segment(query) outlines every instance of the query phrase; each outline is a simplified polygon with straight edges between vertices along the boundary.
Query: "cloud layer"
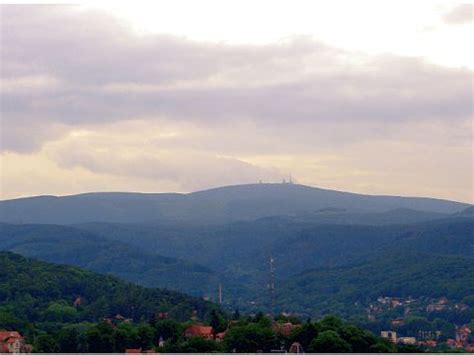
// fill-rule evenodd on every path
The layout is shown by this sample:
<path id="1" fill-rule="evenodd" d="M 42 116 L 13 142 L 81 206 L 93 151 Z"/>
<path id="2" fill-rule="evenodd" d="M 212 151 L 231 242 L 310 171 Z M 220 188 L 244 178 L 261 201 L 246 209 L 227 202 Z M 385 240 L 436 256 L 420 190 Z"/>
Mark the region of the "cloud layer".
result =
<path id="1" fill-rule="evenodd" d="M 473 22 L 474 14 L 474 4 L 470 3 L 460 4 L 460 5 L 456 6 L 448 12 L 443 16 L 443 20 L 448 24 L 464 24 Z"/>
<path id="2" fill-rule="evenodd" d="M 184 38 L 162 35 L 137 35 L 116 19 L 101 12 L 81 11 L 74 7 L 54 6 L 2 6 L 1 96 L 1 150 L 6 154 L 40 156 L 48 159 L 64 170 L 80 168 L 92 173 L 156 181 L 156 189 L 170 181 L 176 189 L 187 190 L 221 184 L 281 179 L 296 167 L 276 161 L 275 156 L 291 156 L 297 162 L 303 157 L 337 156 L 343 160 L 348 159 L 356 171 L 355 158 L 347 150 L 370 146 L 365 155 L 391 142 L 422 151 L 444 147 L 457 156 L 450 157 L 466 168 L 456 173 L 465 187 L 451 197 L 467 200 L 473 197 L 467 194 L 472 173 L 467 167 L 473 163 L 467 153 L 472 145 L 472 73 L 469 69 L 441 67 L 419 58 L 402 57 L 388 54 L 374 57 L 333 48 L 310 37 L 300 36 L 265 45 L 228 45 L 224 43 L 198 42 Z M 299 168 L 300 181 L 318 184 L 317 177 Z M 372 166 L 366 166 L 364 171 L 377 171 L 378 157 Z M 446 21 L 461 21 L 459 16 L 447 15 Z M 394 156 L 393 167 L 405 158 Z M 404 185 L 408 185 L 411 172 L 407 170 Z M 434 192 L 448 198 L 447 188 L 441 192 Z M 334 166 L 325 172 L 330 187 L 330 171 Z M 416 163 L 406 169 L 417 170 Z"/>

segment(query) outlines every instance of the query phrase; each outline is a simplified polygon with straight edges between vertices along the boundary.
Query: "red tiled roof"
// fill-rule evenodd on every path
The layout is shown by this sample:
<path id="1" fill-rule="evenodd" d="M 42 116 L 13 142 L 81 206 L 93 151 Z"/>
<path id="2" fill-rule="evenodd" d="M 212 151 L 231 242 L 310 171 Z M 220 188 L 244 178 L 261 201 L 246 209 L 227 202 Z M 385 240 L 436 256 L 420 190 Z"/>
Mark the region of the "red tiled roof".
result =
<path id="1" fill-rule="evenodd" d="M 211 326 L 195 325 L 191 325 L 186 329 L 185 333 L 194 336 L 211 336 L 213 332 L 213 328 Z"/>
<path id="2" fill-rule="evenodd" d="M 216 338 L 224 338 L 226 333 L 227 332 L 220 332 L 216 334 Z"/>
<path id="3" fill-rule="evenodd" d="M 141 353 L 141 349 L 127 349 L 126 348 L 125 353 Z"/>
<path id="4" fill-rule="evenodd" d="M 19 332 L 15 331 L 0 331 L 0 341 L 4 341 L 9 338 L 15 338 L 22 339 L 22 337 Z"/>

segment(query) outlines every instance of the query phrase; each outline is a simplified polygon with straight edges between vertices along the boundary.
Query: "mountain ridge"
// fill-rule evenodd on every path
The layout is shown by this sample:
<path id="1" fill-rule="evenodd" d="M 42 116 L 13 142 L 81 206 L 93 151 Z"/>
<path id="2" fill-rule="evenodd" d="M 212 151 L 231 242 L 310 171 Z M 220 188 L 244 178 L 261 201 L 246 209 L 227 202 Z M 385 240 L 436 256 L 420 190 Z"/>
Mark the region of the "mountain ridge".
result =
<path id="1" fill-rule="evenodd" d="M 0 203 L 3 202 L 38 198 L 63 198 L 99 195 L 105 196 L 109 195 L 124 196 L 128 195 L 147 196 L 162 196 L 166 195 L 173 196 L 183 196 L 196 195 L 226 190 L 246 188 L 257 187 L 284 187 L 286 186 L 314 190 L 355 195 L 359 196 L 376 197 L 414 198 L 415 199 L 425 199 L 441 201 L 447 201 L 462 204 L 468 206 L 474 206 L 468 202 L 425 196 L 392 195 L 388 194 L 373 194 L 341 190 L 308 185 L 293 183 L 252 183 L 248 184 L 226 185 L 188 192 L 153 192 L 131 191 L 93 191 L 80 193 L 61 195 L 48 194 L 25 196 L 7 199 L 0 199 Z"/>
<path id="2" fill-rule="evenodd" d="M 277 215 L 297 215 L 303 213 L 312 213 L 325 208 L 342 209 L 350 211 L 383 212 L 391 210 L 407 208 L 421 211 L 450 214 L 459 212 L 472 206 L 466 203 L 426 197 L 409 197 L 378 195 L 367 195 L 286 183 L 288 184 L 254 184 L 225 186 L 186 194 L 172 193 L 96 192 L 64 196 L 55 196 L 45 195 L 0 201 L 0 221 L 7 223 L 39 223 L 68 224 L 92 222 L 141 222 L 167 220 L 182 221 L 197 221 L 211 223 L 244 220 L 250 220 Z"/>

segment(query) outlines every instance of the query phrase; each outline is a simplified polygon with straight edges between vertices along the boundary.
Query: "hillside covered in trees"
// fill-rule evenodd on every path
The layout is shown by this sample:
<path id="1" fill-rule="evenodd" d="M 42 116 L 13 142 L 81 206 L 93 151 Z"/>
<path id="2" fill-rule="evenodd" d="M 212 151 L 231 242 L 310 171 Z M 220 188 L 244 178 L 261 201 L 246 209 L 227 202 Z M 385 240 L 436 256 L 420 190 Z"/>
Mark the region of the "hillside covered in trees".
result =
<path id="1" fill-rule="evenodd" d="M 109 276 L 101 275 L 75 267 L 52 264 L 27 258 L 8 252 L 0 252 L 0 321 L 1 327 L 26 331 L 32 327 L 41 329 L 47 327 L 49 323 L 66 324 L 86 321 L 96 322 L 105 318 L 118 316 L 137 321 L 154 317 L 161 312 L 167 313 L 170 318 L 184 321 L 194 316 L 205 320 L 217 306 L 205 301 L 176 292 L 159 289 L 151 289 L 131 284 Z"/>
<path id="2" fill-rule="evenodd" d="M 219 225 L 166 223 L 160 224 L 120 224 L 98 223 L 69 226 L 0 224 L 0 250 L 6 250 L 47 261 L 74 265 L 105 274 L 110 274 L 146 287 L 161 287 L 215 300 L 220 283 L 224 289 L 224 306 L 231 310 L 237 308 L 243 311 L 269 310 L 269 301 L 267 288 L 269 272 L 268 257 L 272 254 L 277 270 L 275 275 L 280 299 L 277 305 L 279 311 L 296 311 L 313 316 L 334 312 L 335 308 L 319 298 L 336 296 L 338 313 L 354 313 L 358 309 L 352 305 L 352 297 L 344 297 L 350 284 L 350 294 L 366 294 L 367 287 L 374 291 L 371 296 L 376 297 L 390 289 L 385 286 L 396 280 L 410 280 L 414 272 L 426 297 L 439 297 L 440 290 L 451 289 L 445 296 L 454 295 L 463 284 L 470 285 L 469 273 L 458 274 L 454 268 L 455 262 L 466 266 L 461 270 L 470 270 L 474 254 L 474 218 L 462 213 L 446 218 L 408 225 L 369 225 L 321 224 L 288 217 L 272 217 L 251 221 L 236 222 Z M 299 284 L 316 284 L 326 277 L 332 286 L 330 293 L 311 287 L 312 292 L 302 292 Z M 409 283 L 396 281 L 401 295 Z M 356 280 L 352 280 L 352 275 L 360 275 Z"/>
<path id="3" fill-rule="evenodd" d="M 32 345 L 35 352 L 123 352 L 128 348 L 157 349 L 161 352 L 251 352 L 287 349 L 297 342 L 309 351 L 344 351 L 383 352 L 398 351 L 397 346 L 367 331 L 333 317 L 329 317 L 317 322 L 303 322 L 298 318 L 279 316 L 274 321 L 261 313 L 253 316 L 241 316 L 237 311 L 231 316 L 210 303 L 169 291 L 143 288 L 126 283 L 112 277 L 100 275 L 74 267 L 51 264 L 26 258 L 10 252 L 0 252 L 0 290 L 0 325 L 2 329 L 20 331 Z M 213 330 L 208 336 L 190 334 L 188 330 L 194 326 Z"/>
<path id="4" fill-rule="evenodd" d="M 402 253 L 385 253 L 374 258 L 347 266 L 311 270 L 300 274 L 283 284 L 277 298 L 278 304 L 282 307 L 292 305 L 294 311 L 317 316 L 329 313 L 347 317 L 364 313 L 368 305 L 380 296 L 402 298 L 438 298 L 445 297 L 453 301 L 460 303 L 474 294 L 474 264 L 473 259 L 459 257 L 430 255 L 408 250 Z M 467 313 L 474 316 L 473 312 Z"/>

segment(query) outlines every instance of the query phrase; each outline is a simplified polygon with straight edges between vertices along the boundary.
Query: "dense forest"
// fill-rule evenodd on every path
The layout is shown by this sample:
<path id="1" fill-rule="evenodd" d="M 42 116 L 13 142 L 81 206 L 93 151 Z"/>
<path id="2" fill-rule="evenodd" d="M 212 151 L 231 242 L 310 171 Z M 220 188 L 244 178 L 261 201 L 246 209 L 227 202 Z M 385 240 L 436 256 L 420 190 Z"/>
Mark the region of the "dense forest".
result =
<path id="1" fill-rule="evenodd" d="M 230 315 L 212 304 L 174 292 L 155 289 L 148 289 L 126 283 L 112 277 L 100 275 L 74 267 L 57 265 L 26 258 L 10 252 L 0 252 L 0 268 L 4 271 L 0 275 L 0 325 L 2 329 L 20 331 L 33 346 L 35 352 L 122 352 L 129 348 L 153 349 L 159 347 L 159 352 L 176 352 L 235 351 L 242 352 L 269 351 L 277 349 L 288 349 L 294 342 L 298 342 L 309 351 L 324 351 L 390 352 L 401 349 L 367 331 L 333 317 L 327 317 L 318 322 L 302 321 L 296 318 L 280 316 L 274 320 L 260 313 L 253 316 L 243 316 L 237 311 Z M 185 331 L 190 324 L 208 324 L 213 330 L 212 337 L 187 336 Z M 214 337 L 218 332 L 225 335 L 218 342 Z M 291 324 L 290 331 L 282 332 L 283 326 Z"/>
<path id="2" fill-rule="evenodd" d="M 156 253 L 148 253 L 144 250 L 126 243 L 111 240 L 77 228 L 55 225 L 13 225 L 0 223 L 0 250 L 6 250 L 47 261 L 64 264 L 74 265 L 104 274 L 109 274 L 150 287 L 159 287 L 181 291 L 185 291 L 189 294 L 200 295 L 210 291 L 211 285 L 218 285 L 216 273 L 204 266 L 198 264 L 160 255 Z"/>
<path id="3" fill-rule="evenodd" d="M 446 297 L 451 300 L 461 302 L 474 294 L 474 264 L 473 259 L 448 256 L 437 256 L 408 250 L 402 253 L 385 253 L 370 260 L 361 262 L 353 265 L 307 271 L 294 277 L 282 286 L 278 295 L 277 300 L 281 307 L 291 304 L 294 311 L 315 316 L 320 316 L 325 313 L 337 314 L 346 317 L 364 313 L 367 306 L 370 302 L 381 296 L 405 298 L 417 298 L 421 297 L 432 298 Z"/>
<path id="4" fill-rule="evenodd" d="M 278 289 L 277 310 L 298 312 L 310 316 L 333 313 L 350 314 L 359 312 L 359 307 L 354 307 L 353 300 L 357 293 L 367 296 L 366 287 L 371 284 L 370 298 L 390 292 L 388 276 L 401 280 L 392 286 L 400 287 L 400 295 L 410 293 L 415 297 L 421 289 L 426 297 L 438 297 L 441 290 L 448 292 L 443 296 L 455 295 L 470 284 L 467 272 L 458 276 L 456 264 L 465 265 L 464 270 L 470 270 L 470 259 L 474 257 L 474 218 L 467 216 L 453 216 L 432 221 L 408 225 L 329 225 L 295 221 L 291 218 L 276 217 L 221 225 L 167 224 L 117 224 L 97 223 L 73 226 L 0 224 L 0 248 L 51 262 L 71 264 L 102 273 L 111 274 L 146 287 L 162 287 L 217 301 L 219 283 L 224 287 L 224 307 L 246 311 L 268 310 L 269 255 L 275 260 L 276 271 L 275 276 Z M 311 287 L 312 292 L 303 292 L 301 284 L 317 284 L 324 279 L 332 287 L 325 291 Z M 414 273 L 418 276 L 419 290 L 413 289 L 410 282 Z M 325 299 L 330 296 L 334 298 L 332 303 Z M 356 280 L 351 280 L 354 274 L 360 275 Z M 409 258 L 406 252 L 416 253 Z M 441 262 L 433 262 L 437 256 Z M 433 275 L 435 282 L 429 281 Z"/>
<path id="5" fill-rule="evenodd" d="M 96 322 L 102 319 L 119 315 L 134 321 L 145 320 L 161 312 L 166 312 L 171 318 L 179 320 L 188 320 L 192 315 L 205 320 L 216 306 L 208 302 L 179 293 L 160 289 L 149 289 L 122 281 L 113 277 L 101 275 L 75 267 L 52 264 L 31 259 L 9 252 L 0 252 L 0 322 L 1 327 L 20 330 L 29 333 L 31 327 L 41 329 L 47 327 L 52 323 Z"/>

